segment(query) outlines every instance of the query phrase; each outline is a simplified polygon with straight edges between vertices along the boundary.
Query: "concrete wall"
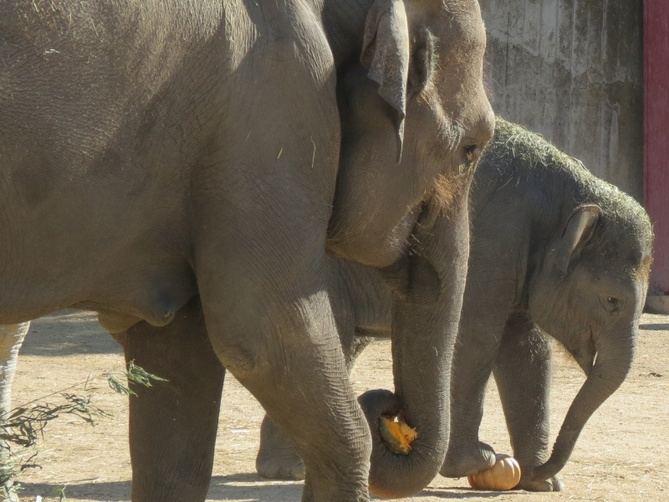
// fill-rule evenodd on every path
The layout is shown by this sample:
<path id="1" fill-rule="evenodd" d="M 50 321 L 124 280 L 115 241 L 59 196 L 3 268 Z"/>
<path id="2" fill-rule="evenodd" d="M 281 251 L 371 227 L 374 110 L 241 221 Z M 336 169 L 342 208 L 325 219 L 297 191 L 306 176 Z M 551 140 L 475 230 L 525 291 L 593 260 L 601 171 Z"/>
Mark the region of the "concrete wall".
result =
<path id="1" fill-rule="evenodd" d="M 562 149 L 580 159 L 597 175 L 615 184 L 641 201 L 643 194 L 643 161 L 642 0 L 479 0 L 488 31 L 487 77 L 491 100 L 497 113 L 541 133 Z"/>
<path id="2" fill-rule="evenodd" d="M 666 166 L 669 155 L 669 142 L 667 141 L 666 128 L 669 123 L 669 13 L 666 0 L 644 0 L 644 37 L 645 103 L 644 115 L 645 121 L 645 204 L 654 225 L 655 237 L 654 264 L 650 278 L 654 293 L 662 293 L 661 305 L 655 305 L 655 311 L 669 314 L 669 171 Z"/>

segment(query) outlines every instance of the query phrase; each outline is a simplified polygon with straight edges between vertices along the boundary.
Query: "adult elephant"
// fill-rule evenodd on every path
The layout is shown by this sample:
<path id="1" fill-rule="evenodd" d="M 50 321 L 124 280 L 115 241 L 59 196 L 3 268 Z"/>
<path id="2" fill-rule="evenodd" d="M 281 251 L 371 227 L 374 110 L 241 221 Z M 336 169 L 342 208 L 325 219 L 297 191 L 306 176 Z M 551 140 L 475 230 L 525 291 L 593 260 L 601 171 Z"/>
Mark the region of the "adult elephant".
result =
<path id="1" fill-rule="evenodd" d="M 98 310 L 102 324 L 121 335 L 127 357 L 169 379 L 161 391 L 131 404 L 130 429 L 134 500 L 204 500 L 210 475 L 217 407 L 224 376 L 220 362 L 246 386 L 297 444 L 307 464 L 304 500 L 368 500 L 368 479 L 379 493 L 399 496 L 417 491 L 434 476 L 444 455 L 448 436 L 448 370 L 459 316 L 468 249 L 467 189 L 478 154 L 492 133 L 492 115 L 480 78 L 486 37 L 476 0 L 429 0 L 407 4 L 401 0 L 303 0 L 91 3 L 34 1 L 0 4 L 0 188 L 3 243 L 0 249 L 0 323 L 18 323 L 68 305 Z M 350 386 L 328 299 L 326 251 L 384 270 L 396 285 L 394 345 L 396 394 L 369 394 L 363 401 L 375 441 L 370 475 L 370 433 Z M 399 459 L 387 454 L 376 433 L 377 414 L 401 411 L 422 432 L 411 456 Z M 449 211 L 440 231 L 434 233 L 435 213 Z M 199 308 L 194 296 L 200 297 L 205 324 L 194 321 Z M 421 361 L 421 375 L 405 377 Z M 293 420 L 293 409 L 304 409 L 299 422 Z"/>

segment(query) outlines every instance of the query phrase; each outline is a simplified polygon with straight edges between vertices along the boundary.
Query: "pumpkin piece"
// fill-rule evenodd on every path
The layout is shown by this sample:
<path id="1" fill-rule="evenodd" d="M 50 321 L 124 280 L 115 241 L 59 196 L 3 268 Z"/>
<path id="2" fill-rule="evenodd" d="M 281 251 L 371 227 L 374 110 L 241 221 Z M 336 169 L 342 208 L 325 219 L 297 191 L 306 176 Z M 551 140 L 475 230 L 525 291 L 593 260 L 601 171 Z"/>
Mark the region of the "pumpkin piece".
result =
<path id="1" fill-rule="evenodd" d="M 521 470 L 519 464 L 514 458 L 507 455 L 497 454 L 495 464 L 491 468 L 468 476 L 469 483 L 472 488 L 480 490 L 486 490 L 501 491 L 510 490 L 516 487 L 520 481 L 521 475 Z"/>
<path id="2" fill-rule="evenodd" d="M 408 455 L 411 450 L 411 445 L 418 436 L 416 430 L 397 417 L 388 417 L 382 416 L 379 421 L 379 431 L 382 438 L 392 452 L 397 454 Z"/>

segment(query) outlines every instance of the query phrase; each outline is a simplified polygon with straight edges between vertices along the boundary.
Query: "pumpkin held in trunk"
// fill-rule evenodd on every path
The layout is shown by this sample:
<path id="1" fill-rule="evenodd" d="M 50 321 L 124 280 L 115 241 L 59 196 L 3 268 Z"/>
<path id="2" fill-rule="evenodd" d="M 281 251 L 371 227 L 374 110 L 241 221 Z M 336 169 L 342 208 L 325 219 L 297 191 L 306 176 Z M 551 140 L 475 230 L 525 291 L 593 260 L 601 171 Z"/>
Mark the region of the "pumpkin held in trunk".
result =
<path id="1" fill-rule="evenodd" d="M 411 445 L 418 435 L 416 430 L 397 417 L 381 417 L 379 423 L 379 431 L 382 438 L 392 452 L 397 454 L 408 455 L 411 450 Z"/>

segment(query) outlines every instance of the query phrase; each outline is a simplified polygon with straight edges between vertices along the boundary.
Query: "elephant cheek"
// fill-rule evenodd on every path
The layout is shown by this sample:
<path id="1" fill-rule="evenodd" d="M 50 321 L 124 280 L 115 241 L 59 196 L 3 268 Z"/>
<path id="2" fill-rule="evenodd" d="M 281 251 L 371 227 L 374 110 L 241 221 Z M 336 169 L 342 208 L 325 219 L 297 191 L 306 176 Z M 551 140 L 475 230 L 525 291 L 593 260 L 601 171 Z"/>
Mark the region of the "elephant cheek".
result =
<path id="1" fill-rule="evenodd" d="M 332 236 L 327 239 L 327 250 L 335 256 L 362 264 L 377 269 L 382 269 L 390 267 L 396 263 L 406 254 L 407 243 L 410 235 L 416 223 L 418 210 L 413 210 L 407 214 L 394 226 L 390 226 L 390 222 L 380 218 L 379 221 L 357 222 L 340 226 L 332 225 Z"/>

